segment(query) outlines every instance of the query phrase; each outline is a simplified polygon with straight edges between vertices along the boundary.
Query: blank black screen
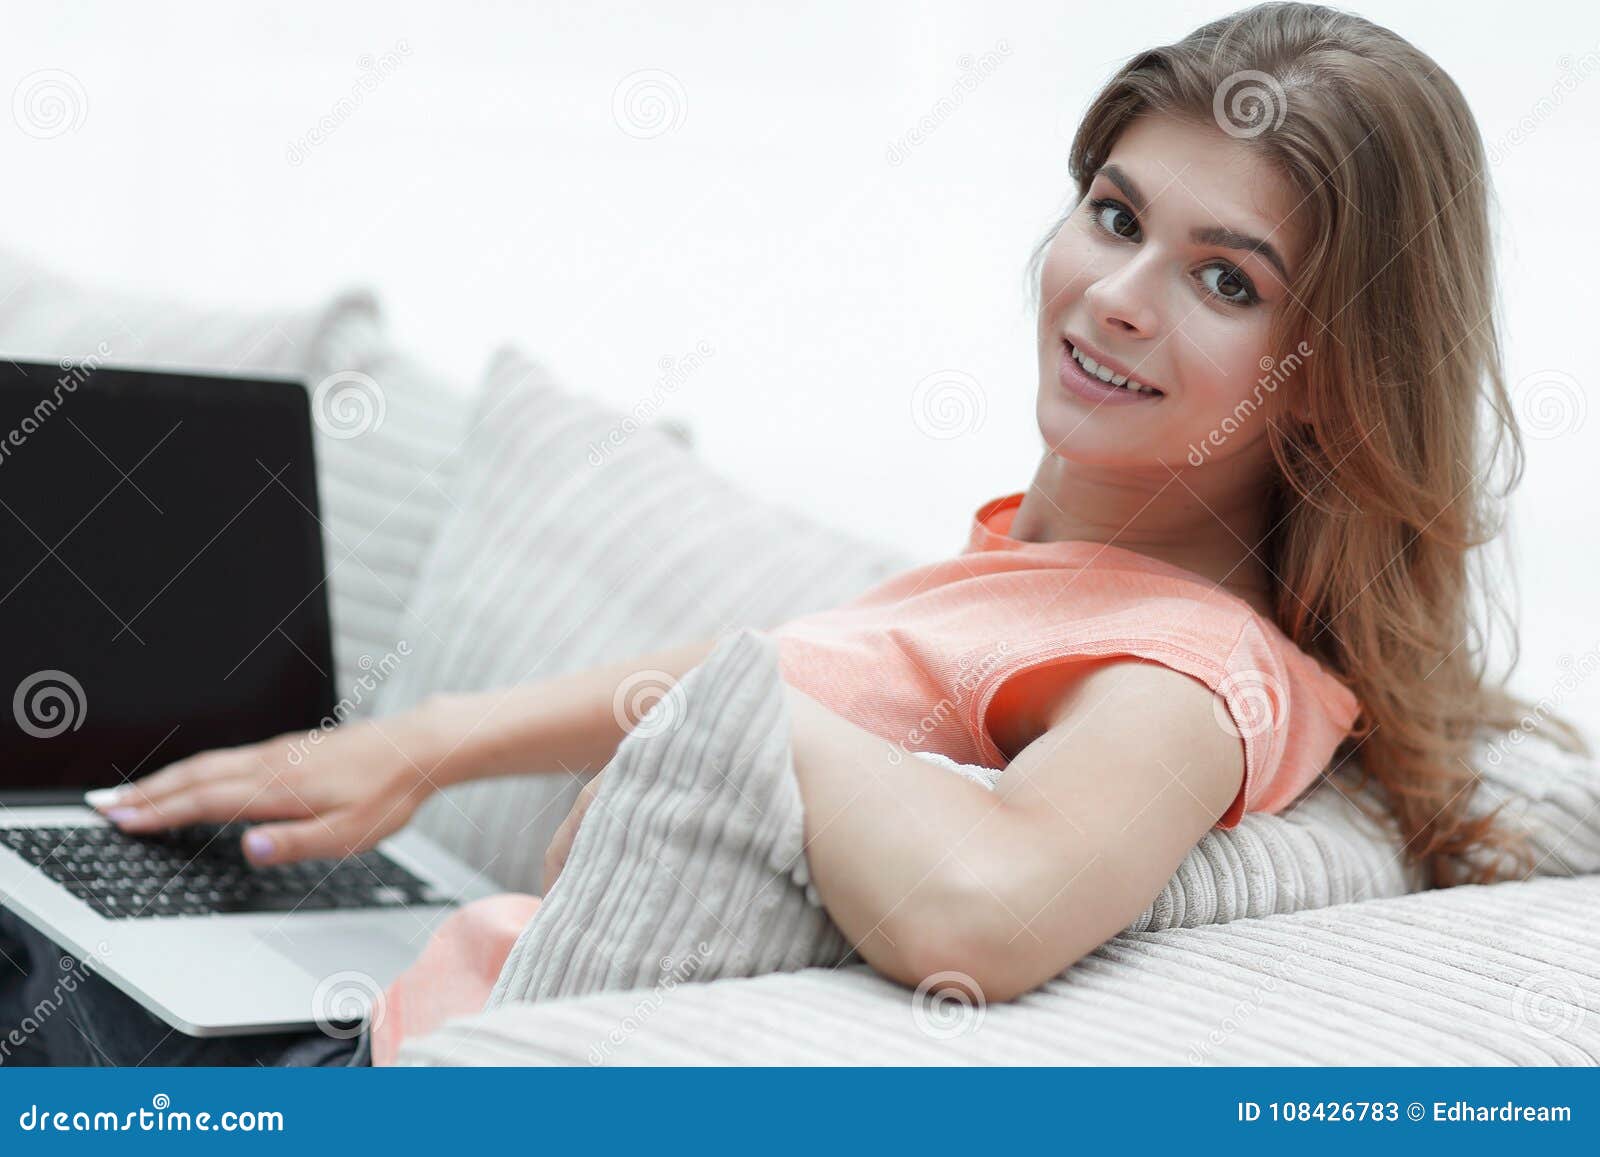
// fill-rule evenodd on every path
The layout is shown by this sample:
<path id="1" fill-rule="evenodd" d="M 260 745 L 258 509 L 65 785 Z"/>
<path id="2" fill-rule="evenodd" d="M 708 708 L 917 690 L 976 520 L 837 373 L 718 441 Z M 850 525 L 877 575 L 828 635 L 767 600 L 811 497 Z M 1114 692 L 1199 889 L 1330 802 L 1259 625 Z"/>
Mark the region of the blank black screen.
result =
<path id="1" fill-rule="evenodd" d="M 331 648 L 307 394 L 302 384 L 143 371 L 0 362 L 0 791 L 19 793 L 104 786 L 149 773 L 186 754 L 315 726 L 333 709 Z"/>

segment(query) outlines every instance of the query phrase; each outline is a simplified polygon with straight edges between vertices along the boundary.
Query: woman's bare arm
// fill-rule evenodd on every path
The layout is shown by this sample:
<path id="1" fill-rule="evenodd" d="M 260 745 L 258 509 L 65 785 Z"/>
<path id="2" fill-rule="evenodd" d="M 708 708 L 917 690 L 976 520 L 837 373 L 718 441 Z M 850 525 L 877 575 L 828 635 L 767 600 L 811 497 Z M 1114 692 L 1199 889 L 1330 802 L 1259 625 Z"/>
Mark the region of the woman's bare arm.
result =
<path id="1" fill-rule="evenodd" d="M 1239 788 L 1244 769 L 1241 740 L 1216 722 L 1213 692 L 1202 683 L 1162 665 L 1127 659 L 1086 668 L 1044 720 L 1047 729 L 1012 760 L 994 792 L 914 757 L 790 688 L 795 772 L 805 809 L 806 852 L 813 881 L 829 914 L 865 959 L 885 975 L 913 986 L 942 971 L 962 974 L 989 1000 L 1007 1000 L 1058 974 L 1132 922 L 1226 809 Z"/>
<path id="2" fill-rule="evenodd" d="M 713 639 L 679 646 L 529 684 L 483 692 L 437 695 L 398 715 L 349 722 L 325 732 L 292 732 L 254 743 L 196 753 L 120 789 L 91 793 L 85 799 L 125 831 L 148 832 L 196 822 L 265 821 L 243 834 L 243 851 L 255 864 L 338 856 L 365 850 L 404 825 L 433 791 L 472 779 L 525 772 L 584 772 L 604 765 L 654 697 L 632 694 L 639 687 L 666 689 L 714 649 Z"/>
<path id="3" fill-rule="evenodd" d="M 432 777 L 439 787 L 474 779 L 528 772 L 597 770 L 611 759 L 622 739 L 639 720 L 630 705 L 629 684 L 659 688 L 662 693 L 707 656 L 716 644 L 714 639 L 687 644 L 529 684 L 483 692 L 435 695 L 420 707 L 435 738 Z M 658 696 L 651 696 L 642 704 L 646 711 Z"/>

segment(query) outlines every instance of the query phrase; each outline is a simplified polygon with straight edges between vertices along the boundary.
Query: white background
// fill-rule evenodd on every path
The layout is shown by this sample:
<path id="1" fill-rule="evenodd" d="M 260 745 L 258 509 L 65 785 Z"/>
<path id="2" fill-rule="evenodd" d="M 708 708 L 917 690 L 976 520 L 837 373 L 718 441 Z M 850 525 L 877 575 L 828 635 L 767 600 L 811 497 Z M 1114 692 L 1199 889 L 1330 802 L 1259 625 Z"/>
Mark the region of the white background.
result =
<path id="1" fill-rule="evenodd" d="M 65 69 L 82 89 L 81 123 L 54 139 L 34 139 L 0 116 L 6 242 L 75 274 L 227 304 L 310 302 L 339 287 L 369 285 L 381 295 L 394 336 L 471 388 L 494 346 L 515 340 L 569 381 L 626 408 L 653 393 L 662 358 L 679 359 L 708 341 L 716 353 L 672 394 L 664 412 L 690 422 L 706 459 L 753 489 L 927 559 L 958 551 L 980 501 L 1027 485 L 1041 450 L 1033 419 L 1036 356 L 1022 273 L 1028 251 L 1071 197 L 1065 148 L 1091 94 L 1129 55 L 1233 9 L 1231 4 L 900 3 L 778 6 L 676 2 L 670 5 L 341 3 L 333 6 L 143 3 L 8 4 L 0 53 L 0 96 L 40 69 Z M 1512 687 L 1535 699 L 1552 693 L 1600 744 L 1600 677 L 1560 691 L 1561 660 L 1599 648 L 1600 400 L 1595 398 L 1599 69 L 1542 114 L 1535 106 L 1600 46 L 1600 15 L 1592 4 L 1367 2 L 1358 11 L 1413 40 L 1462 86 L 1488 142 L 1505 142 L 1521 120 L 1535 127 L 1492 168 L 1499 205 L 1509 381 L 1552 369 L 1575 376 L 1589 401 L 1584 421 L 1562 437 L 1534 439 L 1511 525 L 1524 644 Z M 955 369 L 976 379 L 984 402 L 982 426 L 957 438 L 933 439 L 912 420 L 912 391 L 926 375 Z M 670 74 L 671 130 L 645 138 L 624 132 L 613 104 L 623 79 L 646 69 Z M 400 61 L 318 144 L 307 139 L 360 84 L 361 57 Z M 996 52 L 1000 65 L 971 92 L 961 88 L 961 59 Z M 961 106 L 907 151 L 905 136 L 946 97 Z"/>

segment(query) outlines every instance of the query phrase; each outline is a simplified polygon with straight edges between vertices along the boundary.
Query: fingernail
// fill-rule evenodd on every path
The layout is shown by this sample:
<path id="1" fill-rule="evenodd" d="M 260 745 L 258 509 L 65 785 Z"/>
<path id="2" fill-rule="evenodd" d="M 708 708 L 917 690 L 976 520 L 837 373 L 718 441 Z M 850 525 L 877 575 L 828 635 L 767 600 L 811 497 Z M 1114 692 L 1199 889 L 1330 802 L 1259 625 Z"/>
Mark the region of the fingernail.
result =
<path id="1" fill-rule="evenodd" d="M 141 813 L 137 807 L 117 807 L 109 810 L 105 816 L 114 823 L 120 824 L 137 819 Z"/>
<path id="2" fill-rule="evenodd" d="M 246 853 L 252 858 L 258 860 L 265 860 L 271 858 L 273 847 L 270 836 L 261 830 L 251 830 L 244 835 L 243 842 Z"/>
<path id="3" fill-rule="evenodd" d="M 123 790 L 120 786 L 89 791 L 84 794 L 84 800 L 90 806 L 96 808 L 108 807 L 116 802 L 122 796 Z"/>

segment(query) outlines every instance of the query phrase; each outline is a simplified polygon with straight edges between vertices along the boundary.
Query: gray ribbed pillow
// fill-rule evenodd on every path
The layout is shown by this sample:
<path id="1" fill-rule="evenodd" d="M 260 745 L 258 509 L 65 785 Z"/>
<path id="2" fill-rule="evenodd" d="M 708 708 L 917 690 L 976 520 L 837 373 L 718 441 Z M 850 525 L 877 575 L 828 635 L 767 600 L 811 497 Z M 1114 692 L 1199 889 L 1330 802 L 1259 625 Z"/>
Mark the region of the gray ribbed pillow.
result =
<path id="1" fill-rule="evenodd" d="M 713 651 L 656 703 L 621 743 L 582 822 L 560 877 L 515 944 L 486 1006 L 605 991 L 835 965 L 857 957 L 816 899 L 803 853 L 803 810 L 791 763 L 789 713 L 773 640 L 747 629 L 720 639 Z"/>
<path id="2" fill-rule="evenodd" d="M 312 393 L 320 494 L 339 695 L 353 717 L 375 712 L 384 683 L 411 664 L 423 640 L 401 621 L 416 594 L 425 555 L 453 509 L 452 493 L 473 400 L 470 391 L 393 343 L 370 294 L 347 294 L 307 349 L 302 375 Z"/>

